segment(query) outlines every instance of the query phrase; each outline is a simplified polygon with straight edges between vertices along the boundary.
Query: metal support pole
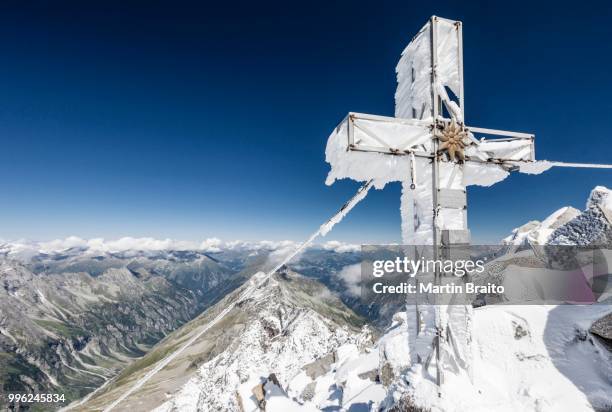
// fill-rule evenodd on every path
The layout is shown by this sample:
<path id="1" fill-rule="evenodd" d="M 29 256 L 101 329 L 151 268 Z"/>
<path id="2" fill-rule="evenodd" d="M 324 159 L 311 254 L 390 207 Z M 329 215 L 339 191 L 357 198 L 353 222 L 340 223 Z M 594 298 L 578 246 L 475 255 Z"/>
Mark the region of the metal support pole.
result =
<path id="1" fill-rule="evenodd" d="M 441 102 L 435 85 L 437 84 L 437 19 L 436 15 L 431 17 L 430 38 L 431 64 L 432 115 L 435 125 L 433 130 L 434 138 L 432 143 L 433 147 L 432 174 L 432 196 L 433 218 L 432 224 L 433 234 L 433 258 L 435 262 L 439 257 L 438 244 L 439 246 L 439 235 L 437 226 L 438 204 L 439 172 L 439 159 L 438 154 L 439 142 L 436 135 L 439 132 L 437 126 L 438 116 L 441 112 Z M 441 396 L 442 373 L 440 365 L 440 343 L 443 332 L 438 310 L 436 310 L 435 318 L 436 326 L 435 351 L 436 353 L 436 383 L 438 387 L 438 395 Z M 440 285 L 440 273 L 436 265 L 436 270 L 434 275 L 436 284 Z"/>

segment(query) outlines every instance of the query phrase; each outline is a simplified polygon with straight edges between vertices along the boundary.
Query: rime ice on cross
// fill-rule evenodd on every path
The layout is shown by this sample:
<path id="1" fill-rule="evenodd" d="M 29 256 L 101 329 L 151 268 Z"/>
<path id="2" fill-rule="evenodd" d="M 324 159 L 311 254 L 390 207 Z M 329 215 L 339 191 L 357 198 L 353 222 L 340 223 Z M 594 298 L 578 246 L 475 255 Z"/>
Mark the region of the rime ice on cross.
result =
<path id="1" fill-rule="evenodd" d="M 332 166 L 327 183 L 345 177 L 366 181 L 372 179 L 379 189 L 391 181 L 402 181 L 402 238 L 405 245 L 435 245 L 433 254 L 438 254 L 438 246 L 467 245 L 470 237 L 467 222 L 466 185 L 489 186 L 506 178 L 509 172 L 534 161 L 534 135 L 468 126 L 464 121 L 464 103 L 461 23 L 433 16 L 406 47 L 396 68 L 398 85 L 395 97 L 395 117 L 350 113 L 330 136 L 326 153 L 327 160 Z M 472 361 L 471 334 L 472 305 L 445 305 L 408 307 L 411 363 L 424 362 L 428 367 L 435 355 L 438 386 L 442 383 L 444 372 L 465 373 L 471 376 Z M 505 138 L 476 140 L 475 135 L 497 135 Z"/>

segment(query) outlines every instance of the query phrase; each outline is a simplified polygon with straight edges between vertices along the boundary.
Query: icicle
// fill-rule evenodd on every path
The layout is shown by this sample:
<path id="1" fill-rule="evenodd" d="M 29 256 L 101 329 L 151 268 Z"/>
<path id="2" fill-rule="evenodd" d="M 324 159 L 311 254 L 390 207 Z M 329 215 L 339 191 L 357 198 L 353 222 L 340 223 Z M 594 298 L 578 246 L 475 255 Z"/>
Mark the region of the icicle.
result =
<path id="1" fill-rule="evenodd" d="M 457 103 L 451 100 L 444 86 L 440 82 L 436 82 L 436 88 L 438 93 L 440 97 L 443 101 L 451 116 L 455 120 L 460 123 L 464 122 L 463 121 L 463 117 L 461 109 L 457 104 Z"/>
<path id="2" fill-rule="evenodd" d="M 410 152 L 410 158 L 411 178 L 411 183 L 410 187 L 411 191 L 416 189 L 416 172 L 415 157 L 414 152 Z"/>

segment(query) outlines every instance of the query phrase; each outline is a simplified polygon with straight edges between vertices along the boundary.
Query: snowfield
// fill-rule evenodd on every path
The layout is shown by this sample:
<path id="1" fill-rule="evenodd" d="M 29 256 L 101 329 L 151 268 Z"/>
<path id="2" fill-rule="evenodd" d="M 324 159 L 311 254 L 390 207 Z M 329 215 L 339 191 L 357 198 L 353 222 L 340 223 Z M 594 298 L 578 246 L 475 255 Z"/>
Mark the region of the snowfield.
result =
<path id="1" fill-rule="evenodd" d="M 422 369 L 416 367 L 405 375 L 409 384 L 402 388 L 413 397 L 416 404 L 435 411 L 601 411 L 612 409 L 612 353 L 600 342 L 587 332 L 591 324 L 611 311 L 609 305 L 569 306 L 534 306 L 482 307 L 474 311 L 474 333 L 475 337 L 474 378 L 473 385 L 467 376 L 448 375 L 442 387 L 443 398 L 438 398 L 436 386 Z M 390 395 L 397 396 L 402 391 Z"/>

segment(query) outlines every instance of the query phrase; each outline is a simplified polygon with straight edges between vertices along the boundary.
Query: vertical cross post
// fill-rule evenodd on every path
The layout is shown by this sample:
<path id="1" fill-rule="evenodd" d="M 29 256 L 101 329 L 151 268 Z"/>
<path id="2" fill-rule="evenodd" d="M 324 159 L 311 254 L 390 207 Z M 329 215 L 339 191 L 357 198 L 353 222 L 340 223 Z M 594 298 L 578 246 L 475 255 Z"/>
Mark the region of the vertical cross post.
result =
<path id="1" fill-rule="evenodd" d="M 439 172 L 439 156 L 437 155 L 439 147 L 439 141 L 435 138 L 439 128 L 434 126 L 433 131 L 434 137 L 433 141 L 432 180 L 432 201 L 433 211 L 432 218 L 433 240 L 433 258 L 436 262 L 439 258 L 438 248 L 439 242 L 439 235 L 437 226 L 438 204 Z M 432 16 L 430 20 L 431 82 L 432 104 L 432 117 L 435 125 L 442 108 L 440 102 L 436 86 L 437 76 L 436 70 L 437 64 L 437 16 Z M 436 367 L 436 382 L 438 389 L 438 395 L 441 396 L 442 373 L 440 366 L 440 341 L 442 337 L 442 332 L 440 315 L 437 309 L 435 315 L 436 336 L 435 341 Z M 434 276 L 436 285 L 440 285 L 440 274 L 438 268 L 436 267 Z M 420 314 L 417 313 L 417 319 Z"/>
<path id="2" fill-rule="evenodd" d="M 442 258 L 442 248 L 446 253 L 450 252 L 456 242 L 465 244 L 470 241 L 467 229 L 467 201 L 464 187 L 461 181 L 453 185 L 453 177 L 445 184 L 452 187 L 443 187 L 440 180 L 442 166 L 446 168 L 452 167 L 454 172 L 454 168 L 458 168 L 459 178 L 463 175 L 463 164 L 456 164 L 442 161 L 439 152 L 440 146 L 439 136 L 445 124 L 438 119 L 444 117 L 444 100 L 448 96 L 442 97 L 438 88 L 439 83 L 438 74 L 438 17 L 432 16 L 430 20 L 431 91 L 432 97 L 431 113 L 433 121 L 432 176 L 432 235 L 433 259 L 437 261 Z M 443 383 L 442 348 L 447 339 L 452 339 L 452 331 L 448 329 L 449 315 L 459 308 L 437 305 L 435 311 L 435 325 L 436 335 L 434 345 L 436 360 L 436 381 L 438 388 L 438 395 L 441 396 L 441 387 Z M 462 40 L 462 29 L 460 21 L 454 23 L 457 39 L 457 70 L 459 83 L 458 98 L 461 119 L 454 119 L 460 121 L 463 128 L 464 114 Z M 464 234 L 460 236 L 455 236 L 445 222 L 440 220 L 440 216 L 445 210 L 462 208 L 462 230 Z M 441 284 L 443 275 L 437 266 L 434 275 L 436 286 Z M 454 118 L 451 108 L 447 107 L 450 116 Z"/>

